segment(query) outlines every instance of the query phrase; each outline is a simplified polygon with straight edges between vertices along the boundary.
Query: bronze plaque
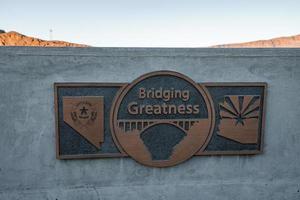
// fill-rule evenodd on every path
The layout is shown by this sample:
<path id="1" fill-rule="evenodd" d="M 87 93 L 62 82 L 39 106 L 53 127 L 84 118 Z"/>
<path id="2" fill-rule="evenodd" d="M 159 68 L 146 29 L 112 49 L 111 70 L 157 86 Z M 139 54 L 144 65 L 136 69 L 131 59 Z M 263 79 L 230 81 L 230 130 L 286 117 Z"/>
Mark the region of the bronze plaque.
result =
<path id="1" fill-rule="evenodd" d="M 121 157 L 128 156 L 142 164 L 155 167 L 166 167 L 178 164 L 195 155 L 229 155 L 256 154 L 262 152 L 262 140 L 266 87 L 266 83 L 196 83 L 185 75 L 171 71 L 158 71 L 143 75 L 130 83 L 55 83 L 55 93 L 57 158 L 64 159 L 103 157 Z"/>

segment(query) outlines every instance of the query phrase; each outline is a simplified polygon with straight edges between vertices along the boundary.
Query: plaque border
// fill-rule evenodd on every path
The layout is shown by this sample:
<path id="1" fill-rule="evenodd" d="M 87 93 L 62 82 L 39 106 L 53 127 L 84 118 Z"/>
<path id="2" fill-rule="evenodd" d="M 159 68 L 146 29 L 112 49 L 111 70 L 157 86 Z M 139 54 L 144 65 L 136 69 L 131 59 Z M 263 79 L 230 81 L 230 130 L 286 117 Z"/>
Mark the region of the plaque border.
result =
<path id="1" fill-rule="evenodd" d="M 125 83 L 109 82 L 105 83 L 97 82 L 54 82 L 54 100 L 55 122 L 55 132 L 56 158 L 61 160 L 70 159 L 82 159 L 105 158 L 111 158 L 130 157 L 126 154 L 122 153 L 113 153 L 91 154 L 87 154 L 65 155 L 60 155 L 59 148 L 59 130 L 58 123 L 59 119 L 58 106 L 58 88 L 67 87 L 74 87 L 72 88 L 81 87 L 120 87 L 120 91 L 122 87 L 126 87 L 129 83 Z M 263 152 L 264 138 L 265 126 L 266 103 L 268 83 L 264 82 L 205 82 L 201 83 L 195 82 L 198 84 L 200 84 L 205 87 L 263 87 L 262 117 L 260 137 L 259 150 L 245 150 L 237 151 L 233 150 L 229 151 L 208 151 L 198 152 L 193 156 L 218 156 L 249 155 L 255 155 L 264 153 Z"/>

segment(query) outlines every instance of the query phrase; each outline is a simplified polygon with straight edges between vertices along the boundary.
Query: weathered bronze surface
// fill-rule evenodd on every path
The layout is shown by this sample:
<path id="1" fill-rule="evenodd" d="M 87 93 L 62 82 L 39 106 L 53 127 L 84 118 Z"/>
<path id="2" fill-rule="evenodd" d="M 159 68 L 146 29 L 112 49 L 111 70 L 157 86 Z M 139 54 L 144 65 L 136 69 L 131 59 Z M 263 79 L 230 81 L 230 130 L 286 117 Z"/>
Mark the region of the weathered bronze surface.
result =
<path id="1" fill-rule="evenodd" d="M 194 155 L 236 155 L 261 153 L 263 141 L 264 113 L 266 89 L 266 83 L 204 83 L 198 84 L 187 77 L 176 72 L 166 71 L 159 71 L 143 75 L 129 84 L 125 83 L 55 83 L 55 93 L 57 158 L 64 159 L 107 157 L 119 157 L 130 156 L 138 162 L 148 166 L 161 167 L 173 166 L 182 162 Z"/>

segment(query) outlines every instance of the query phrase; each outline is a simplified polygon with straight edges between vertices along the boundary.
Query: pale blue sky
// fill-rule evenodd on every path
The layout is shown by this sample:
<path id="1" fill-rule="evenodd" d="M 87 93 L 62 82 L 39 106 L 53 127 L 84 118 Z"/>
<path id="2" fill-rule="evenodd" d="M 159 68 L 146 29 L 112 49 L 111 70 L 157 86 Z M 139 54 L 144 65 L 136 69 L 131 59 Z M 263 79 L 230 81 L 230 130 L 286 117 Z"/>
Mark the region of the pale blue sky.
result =
<path id="1" fill-rule="evenodd" d="M 273 0 L 247 0 L 243 1 L 223 0 L 149 0 L 97 0 L 77 0 L 49 0 L 45 1 L 39 0 L 0 0 L 0 28 L 7 31 L 14 30 L 27 35 L 46 39 L 50 38 L 49 29 L 53 30 L 53 39 L 88 44 L 93 46 L 112 47 L 203 47 L 217 44 L 230 43 L 272 38 L 273 37 L 300 34 L 300 0 L 292 0 L 279 1 Z"/>

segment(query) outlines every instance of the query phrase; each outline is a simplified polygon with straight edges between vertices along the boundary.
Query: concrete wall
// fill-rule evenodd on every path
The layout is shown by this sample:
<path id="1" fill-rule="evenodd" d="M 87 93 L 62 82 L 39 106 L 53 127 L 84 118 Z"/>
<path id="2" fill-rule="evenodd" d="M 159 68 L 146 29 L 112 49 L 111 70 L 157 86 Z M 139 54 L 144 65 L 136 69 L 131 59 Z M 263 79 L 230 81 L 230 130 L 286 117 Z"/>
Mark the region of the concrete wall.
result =
<path id="1" fill-rule="evenodd" d="M 300 199 L 300 122 L 300 49 L 146 49 L 90 48 L 82 49 L 60 48 L 11 48 L 5 47 L 0 49 L 0 195 L 0 199 L 102 199 L 179 199 L 222 199 L 226 200 L 269 199 Z M 55 159 L 55 130 L 53 96 L 53 82 L 129 82 L 144 73 L 162 69 L 174 70 L 185 74 L 198 82 L 265 82 L 269 84 L 267 99 L 264 153 L 256 156 L 225 156 L 195 157 L 184 163 L 174 167 L 163 169 L 145 167 L 128 158 L 81 160 L 72 160 L 64 161 Z"/>

